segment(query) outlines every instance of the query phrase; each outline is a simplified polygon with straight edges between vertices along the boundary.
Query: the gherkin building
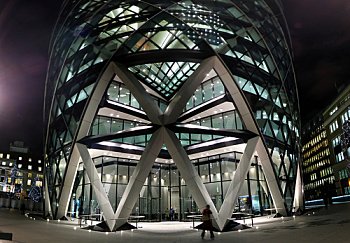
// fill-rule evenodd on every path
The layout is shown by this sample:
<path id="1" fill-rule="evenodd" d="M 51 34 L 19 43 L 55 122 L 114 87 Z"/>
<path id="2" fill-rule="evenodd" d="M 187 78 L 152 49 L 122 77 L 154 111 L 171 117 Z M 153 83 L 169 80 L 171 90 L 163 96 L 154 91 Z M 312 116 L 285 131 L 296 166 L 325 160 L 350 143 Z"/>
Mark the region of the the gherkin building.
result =
<path id="1" fill-rule="evenodd" d="M 64 2 L 52 36 L 45 97 L 45 108 L 47 124 L 46 137 L 46 197 L 45 210 L 55 218 L 61 218 L 71 213 L 100 214 L 110 230 L 115 230 L 125 223 L 131 215 L 142 215 L 146 221 L 167 221 L 170 208 L 174 212 L 172 220 L 184 221 L 190 213 L 197 213 L 208 204 L 212 208 L 214 226 L 221 231 L 234 211 L 248 211 L 256 215 L 264 215 L 269 208 L 285 216 L 302 206 L 301 179 L 299 173 L 299 106 L 289 36 L 280 0 L 201 0 L 185 1 L 132 0 L 128 1 L 108 0 L 71 0 Z"/>

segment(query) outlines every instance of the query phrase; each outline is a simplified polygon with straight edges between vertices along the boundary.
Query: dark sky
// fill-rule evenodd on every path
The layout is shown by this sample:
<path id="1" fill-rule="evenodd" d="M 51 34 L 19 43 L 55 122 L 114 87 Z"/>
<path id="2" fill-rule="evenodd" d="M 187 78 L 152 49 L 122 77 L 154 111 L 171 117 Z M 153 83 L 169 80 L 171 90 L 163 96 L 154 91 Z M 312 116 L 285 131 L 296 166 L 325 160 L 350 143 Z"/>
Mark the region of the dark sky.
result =
<path id="1" fill-rule="evenodd" d="M 58 14 L 59 0 L 0 0 L 0 150 L 5 151 L 9 149 L 9 142 L 16 140 L 24 141 L 33 151 L 42 151 L 43 129 L 42 115 L 44 90 L 46 71 L 48 60 L 48 45 L 52 29 Z"/>
<path id="2" fill-rule="evenodd" d="M 52 29 L 56 21 L 61 0 L 0 0 L 0 150 L 8 150 L 10 141 L 19 140 L 24 141 L 33 151 L 41 152 L 43 147 L 43 126 L 42 117 L 44 88 L 48 58 L 48 45 Z M 285 12 L 293 41 L 295 64 L 300 100 L 300 104 L 303 123 L 314 113 L 325 107 L 336 95 L 337 91 L 336 87 L 349 83 L 350 67 L 350 0 L 282 0 L 285 5 Z"/>
<path id="3" fill-rule="evenodd" d="M 298 85 L 302 122 L 309 120 L 312 115 L 326 107 L 329 103 L 333 101 L 337 94 L 337 90 L 341 90 L 346 85 L 350 83 L 350 0 L 281 0 L 284 2 L 285 12 L 293 44 L 294 59 L 296 76 Z"/>

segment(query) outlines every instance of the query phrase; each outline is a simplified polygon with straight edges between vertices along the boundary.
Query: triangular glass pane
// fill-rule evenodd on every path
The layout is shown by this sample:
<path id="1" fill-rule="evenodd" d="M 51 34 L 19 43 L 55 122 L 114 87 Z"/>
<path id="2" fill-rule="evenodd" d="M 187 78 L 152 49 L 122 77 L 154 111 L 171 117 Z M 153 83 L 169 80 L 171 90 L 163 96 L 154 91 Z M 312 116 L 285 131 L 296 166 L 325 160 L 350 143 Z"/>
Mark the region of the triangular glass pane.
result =
<path id="1" fill-rule="evenodd" d="M 185 34 L 181 33 L 180 36 L 178 33 L 177 35 L 178 39 L 180 39 L 184 44 L 187 48 L 188 49 L 198 49 L 198 48 L 196 44 Z M 196 46 L 197 48 L 195 48 Z"/>
<path id="2" fill-rule="evenodd" d="M 234 74 L 234 78 L 236 82 L 242 90 L 243 87 L 245 87 L 246 83 L 249 82 L 249 81 L 242 77 L 238 76 L 235 76 Z"/>
<path id="3" fill-rule="evenodd" d="M 274 102 L 275 104 L 276 105 L 281 108 L 282 106 L 281 102 L 279 97 L 277 97 Z"/>
<path id="4" fill-rule="evenodd" d="M 227 50 L 227 51 L 224 55 L 232 57 L 235 57 L 234 52 L 233 54 L 232 50 Z"/>
<path id="5" fill-rule="evenodd" d="M 265 135 L 273 137 L 273 132 L 269 124 L 269 122 L 267 122 L 265 128 L 265 132 L 264 133 Z"/>
<path id="6" fill-rule="evenodd" d="M 71 132 L 67 132 L 65 139 L 65 143 L 68 143 L 72 141 L 72 137 L 70 133 Z M 75 127 L 76 129 L 76 124 Z"/>
<path id="7" fill-rule="evenodd" d="M 278 124 L 274 123 L 276 122 L 271 121 L 271 124 L 273 129 L 273 133 L 275 137 L 277 137 L 279 132 L 279 128 Z"/>
<path id="8" fill-rule="evenodd" d="M 174 39 L 167 47 L 167 49 L 187 49 L 187 48 L 184 44 L 183 42 L 182 42 L 178 39 Z"/>
<path id="9" fill-rule="evenodd" d="M 146 41 L 148 42 L 145 42 L 142 46 L 139 51 L 147 51 L 154 50 L 158 50 L 161 48 L 154 43 L 150 41 Z"/>
<path id="10" fill-rule="evenodd" d="M 254 88 L 253 84 L 249 81 L 244 85 L 243 90 L 252 94 L 256 94 L 255 95 L 257 94 L 255 89 Z"/>
<path id="11" fill-rule="evenodd" d="M 145 85 L 152 87 L 157 91 L 164 97 L 171 97 L 178 89 L 196 69 L 200 65 L 197 63 L 164 62 L 166 63 L 153 63 L 134 66 L 128 69 L 135 74 L 141 81 L 145 82 Z"/>
<path id="12" fill-rule="evenodd" d="M 267 122 L 265 119 L 257 119 L 258 127 L 261 128 L 265 127 L 265 126 Z"/>

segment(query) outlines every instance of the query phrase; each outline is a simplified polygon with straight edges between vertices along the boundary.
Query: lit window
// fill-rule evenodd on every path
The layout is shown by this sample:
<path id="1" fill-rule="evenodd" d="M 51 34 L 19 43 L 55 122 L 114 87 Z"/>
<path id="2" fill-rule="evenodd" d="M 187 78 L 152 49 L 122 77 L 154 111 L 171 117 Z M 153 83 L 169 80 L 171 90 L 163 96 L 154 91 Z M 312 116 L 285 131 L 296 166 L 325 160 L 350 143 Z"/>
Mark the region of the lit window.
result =
<path id="1" fill-rule="evenodd" d="M 18 164 L 18 168 L 22 168 L 22 164 Z"/>
<path id="2" fill-rule="evenodd" d="M 9 159 L 10 159 L 10 154 L 7 154 L 6 158 Z"/>
<path id="3" fill-rule="evenodd" d="M 333 122 L 329 127 L 331 133 L 332 133 L 336 130 L 338 129 L 338 124 L 337 120 Z"/>
<path id="4" fill-rule="evenodd" d="M 41 164 L 41 160 L 38 160 L 38 163 Z"/>
<path id="5" fill-rule="evenodd" d="M 32 159 L 30 158 L 27 160 L 30 162 L 32 162 Z"/>
<path id="6" fill-rule="evenodd" d="M 22 159 L 22 157 L 19 157 L 20 162 Z"/>
<path id="7" fill-rule="evenodd" d="M 336 107 L 328 113 L 330 114 L 328 115 L 332 116 L 338 109 L 338 107 Z"/>
<path id="8" fill-rule="evenodd" d="M 5 166 L 6 164 L 5 160 L 4 162 L 3 160 L 2 165 Z"/>
<path id="9" fill-rule="evenodd" d="M 3 154 L 1 152 L 0 154 L 0 158 L 3 158 Z"/>
<path id="10" fill-rule="evenodd" d="M 42 167 L 38 167 L 38 171 L 42 171 Z"/>
<path id="11" fill-rule="evenodd" d="M 28 170 L 32 170 L 32 165 L 28 165 Z"/>
<path id="12" fill-rule="evenodd" d="M 31 184 L 31 179 L 28 179 L 27 184 L 29 187 Z"/>
<path id="13" fill-rule="evenodd" d="M 13 164 L 11 161 L 9 164 L 10 167 L 14 165 Z"/>
<path id="14" fill-rule="evenodd" d="M 344 156 L 342 152 L 341 152 L 337 154 L 336 157 L 336 162 L 338 163 L 344 160 Z"/>

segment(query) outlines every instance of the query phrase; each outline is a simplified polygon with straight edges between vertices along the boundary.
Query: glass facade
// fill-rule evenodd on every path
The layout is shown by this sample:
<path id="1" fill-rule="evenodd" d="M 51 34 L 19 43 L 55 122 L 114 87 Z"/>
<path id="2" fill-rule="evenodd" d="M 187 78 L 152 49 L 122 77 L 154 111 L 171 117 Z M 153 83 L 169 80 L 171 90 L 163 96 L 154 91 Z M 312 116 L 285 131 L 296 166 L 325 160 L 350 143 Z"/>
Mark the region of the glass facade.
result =
<path id="1" fill-rule="evenodd" d="M 140 178 L 138 165 L 142 163 L 150 149 L 156 158 L 140 190 L 129 214 L 142 214 L 148 220 L 160 221 L 169 220 L 168 211 L 175 208 L 174 220 L 185 220 L 188 212 L 197 213 L 204 201 L 212 203 L 217 211 L 221 211 L 227 194 L 231 193 L 230 185 L 233 181 L 242 161 L 249 164 L 240 180 L 240 190 L 235 195 L 236 200 L 231 207 L 235 210 L 249 210 L 257 214 L 263 214 L 265 208 L 282 207 L 287 214 L 292 211 L 299 157 L 299 108 L 288 34 L 279 2 L 275 1 L 171 1 L 65 1 L 54 32 L 51 47 L 51 56 L 47 79 L 46 102 L 47 133 L 46 144 L 46 178 L 48 198 L 46 208 L 56 219 L 82 206 L 85 213 L 94 213 L 102 211 L 100 193 L 107 196 L 112 212 L 124 212 L 123 199 L 128 200 L 135 178 Z M 185 171 L 181 171 L 174 150 L 185 160 L 190 162 L 195 174 L 197 186 L 187 183 Z M 165 138 L 159 152 L 152 146 L 161 129 L 175 138 Z M 254 136 L 260 139 L 258 145 L 249 145 Z M 205 188 L 207 192 L 196 193 L 196 186 Z M 98 176 L 98 183 L 92 182 L 92 175 Z M 88 155 L 81 150 L 79 146 L 87 147 Z M 94 169 L 87 166 L 90 156 Z M 275 178 L 266 178 L 267 174 Z"/>
<path id="2" fill-rule="evenodd" d="M 138 213 L 145 216 L 145 220 L 150 221 L 162 221 L 169 220 L 169 208 L 173 207 L 175 210 L 175 220 L 186 220 L 188 212 L 196 213 L 200 213 L 200 209 L 197 205 L 175 165 L 171 164 L 155 163 L 144 184 L 138 200 L 134 207 L 134 214 Z M 194 160 L 192 162 L 206 187 L 217 209 L 220 209 L 221 206 L 237 166 L 237 159 L 242 155 L 238 153 L 233 152 L 211 157 L 206 157 Z M 107 193 L 109 201 L 115 211 L 120 201 L 134 169 L 139 161 L 128 159 L 123 159 L 112 157 L 104 156 L 95 158 L 94 162 L 101 179 L 103 186 Z M 261 167 L 256 162 L 250 169 L 236 205 L 236 209 L 240 211 L 246 210 L 248 197 L 252 199 L 251 211 L 256 214 L 262 214 L 262 210 L 271 206 L 272 202 L 266 189 L 267 185 Z M 73 191 L 73 197 L 71 203 L 71 209 L 73 212 L 77 199 L 84 208 L 84 213 L 91 214 L 99 212 L 99 205 L 94 197 L 89 179 L 84 172 L 82 164 L 78 170 L 78 174 Z"/>

